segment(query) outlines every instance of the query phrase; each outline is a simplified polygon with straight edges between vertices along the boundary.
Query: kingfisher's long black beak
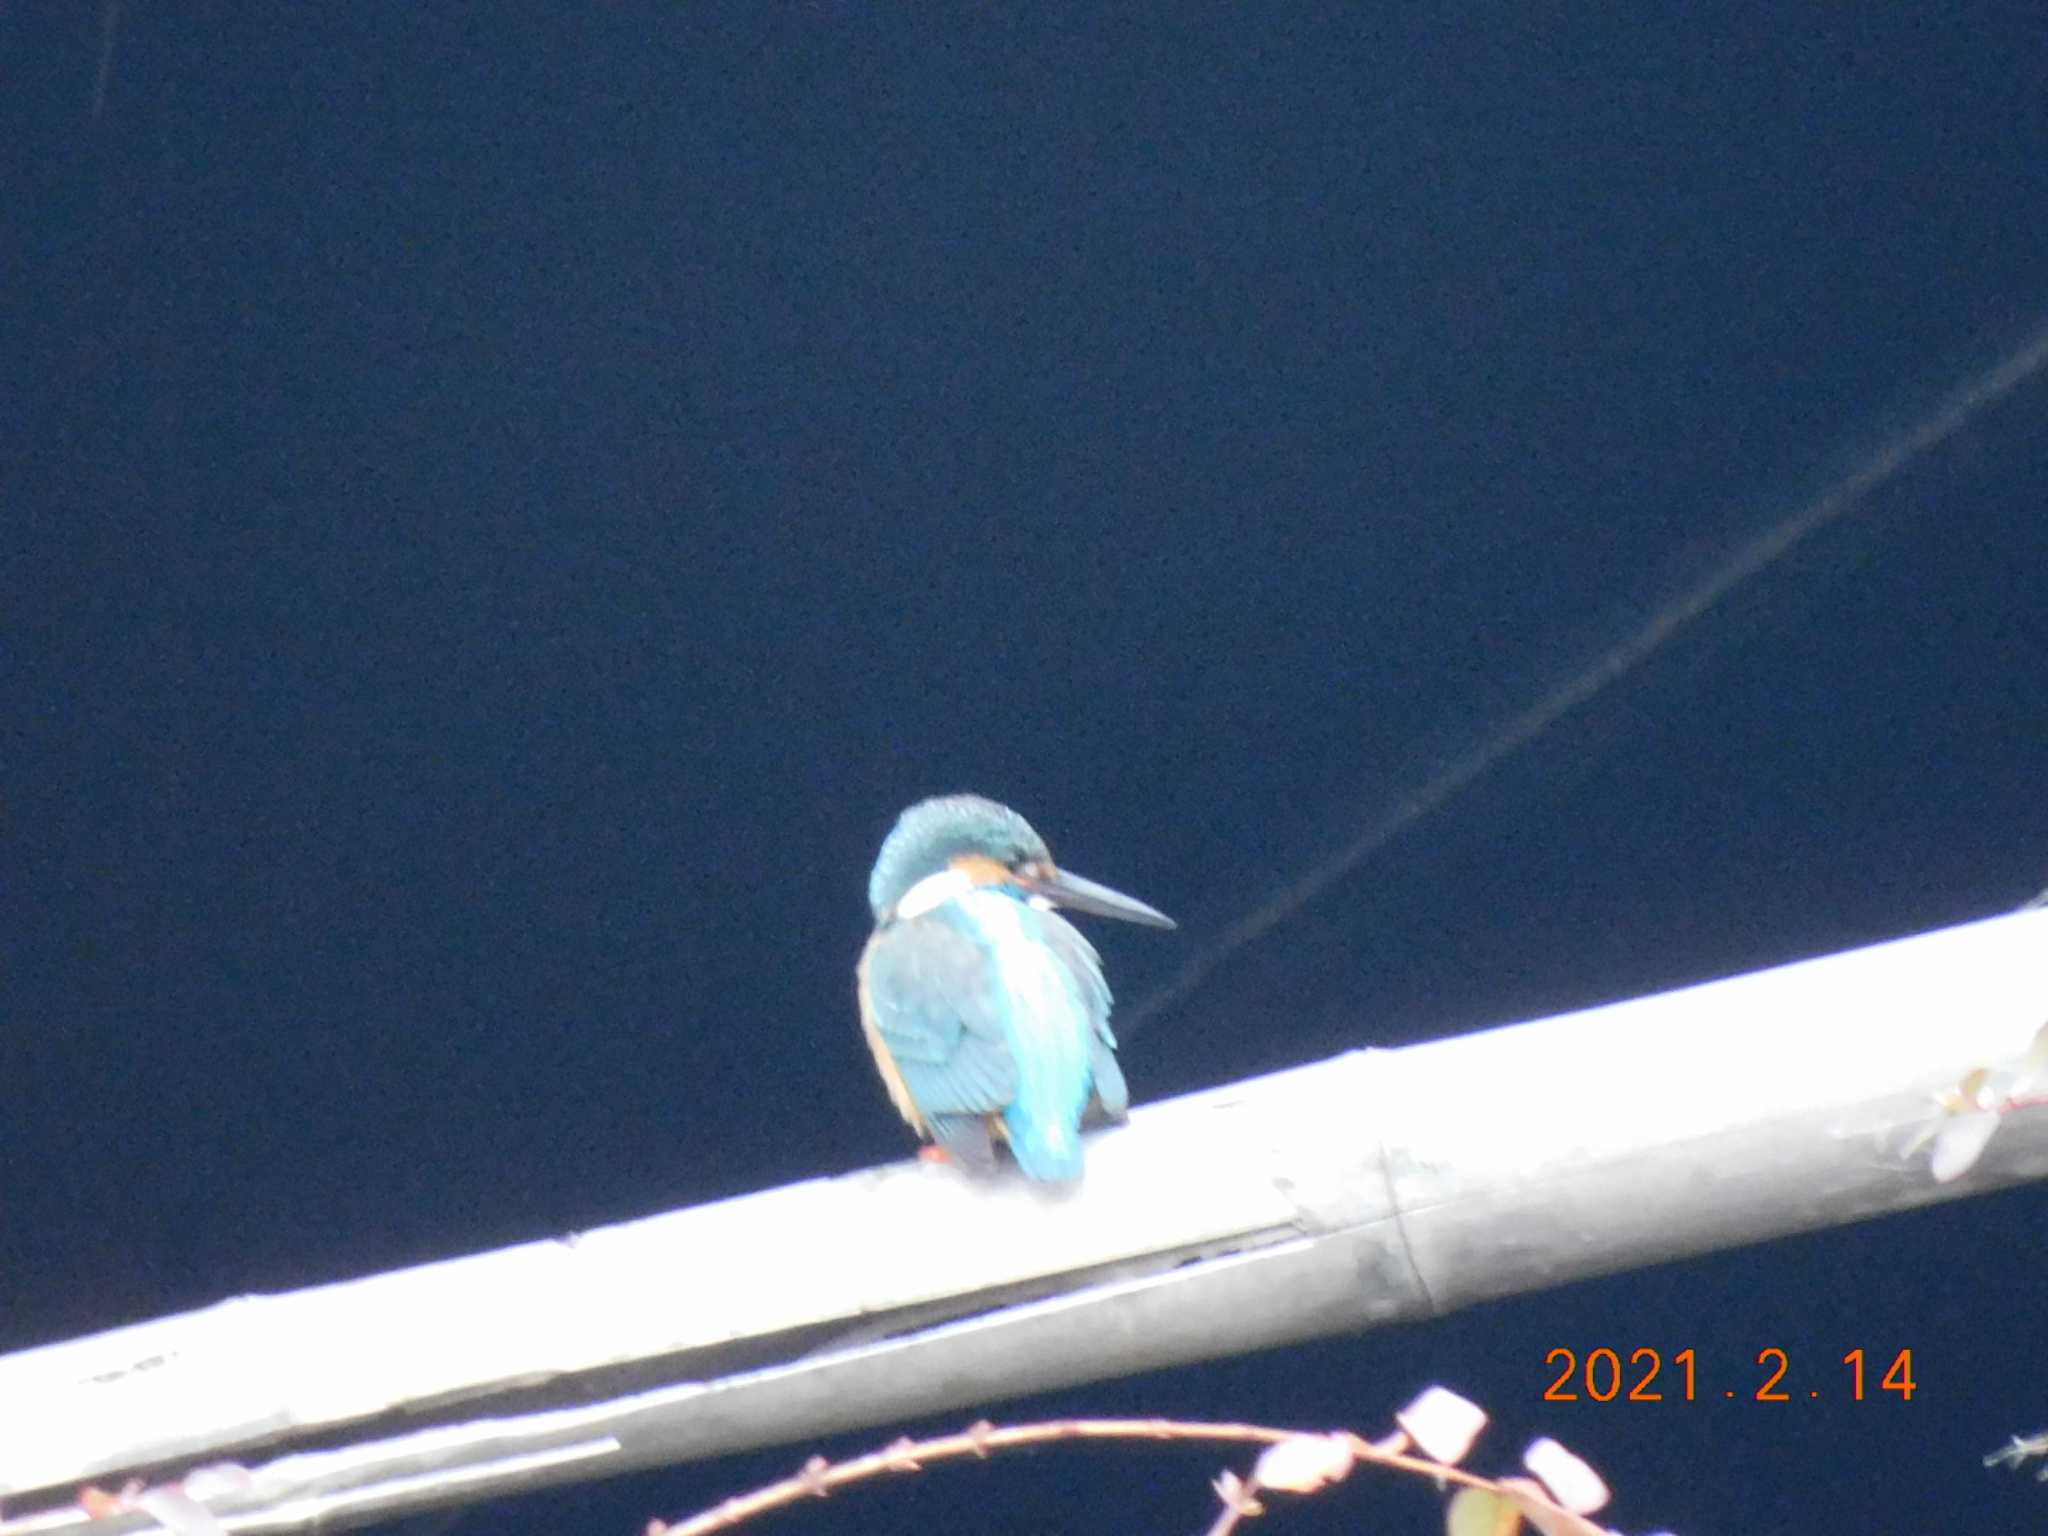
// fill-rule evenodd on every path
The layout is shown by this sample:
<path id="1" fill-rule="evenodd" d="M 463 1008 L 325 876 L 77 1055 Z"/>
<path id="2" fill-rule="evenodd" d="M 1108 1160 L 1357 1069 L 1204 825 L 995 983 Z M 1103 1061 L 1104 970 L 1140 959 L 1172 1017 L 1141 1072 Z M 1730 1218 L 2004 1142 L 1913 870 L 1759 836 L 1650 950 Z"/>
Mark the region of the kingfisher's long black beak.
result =
<path id="1" fill-rule="evenodd" d="M 1048 868 L 1017 874 L 1018 883 L 1031 893 L 1059 907 L 1158 928 L 1169 929 L 1178 927 L 1174 920 L 1147 904 L 1102 885 L 1066 871 Z"/>

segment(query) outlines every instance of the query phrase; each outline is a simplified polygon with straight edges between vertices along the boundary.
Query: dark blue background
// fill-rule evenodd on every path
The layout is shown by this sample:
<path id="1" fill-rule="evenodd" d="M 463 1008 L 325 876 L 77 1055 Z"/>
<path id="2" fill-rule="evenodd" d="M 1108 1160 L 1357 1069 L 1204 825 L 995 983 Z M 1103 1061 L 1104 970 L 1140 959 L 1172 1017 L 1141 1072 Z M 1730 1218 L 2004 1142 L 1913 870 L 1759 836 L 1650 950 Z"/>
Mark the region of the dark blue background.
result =
<path id="1" fill-rule="evenodd" d="M 1119 994 L 1138 1005 L 1229 926 L 2019 344 L 2048 310 L 2048 26 L 2035 0 L 1942 7 L 1542 4 L 914 13 L 857 6 L 331 7 L 292 16 L 112 3 L 0 18 L 6 181 L 4 792 L 6 973 L 0 1348 L 591 1225 L 905 1155 L 852 1021 L 866 866 L 900 806 L 964 787 L 1015 803 L 1074 866 L 1172 910 L 1184 932 L 1100 934 Z M 1141 1101 L 1332 1053 L 1535 1015 L 1989 913 L 2048 884 L 2048 386 L 2018 391 L 1135 1031 L 1123 1055 Z M 1424 1381 L 1450 1381 L 1499 1414 L 1495 1461 L 1549 1430 L 1603 1465 L 1634 1531 L 2007 1530 L 2040 1520 L 2048 1495 L 1978 1457 L 2048 1418 L 2040 1296 L 2044 1193 L 2038 1188 L 1470 1311 L 1436 1323 L 1003 1406 L 1000 1415 L 1131 1412 L 1373 1427 Z M 1200 1528 L 1215 1454 L 1046 1452 L 869 1491 L 780 1518 L 786 1530 Z M 1914 1400 L 1564 1409 L 1539 1404 L 1548 1348 L 1686 1346 L 1735 1375 L 1773 1345 L 1821 1378 L 1848 1348 L 1916 1351 Z M 497 1506 L 462 1524 L 628 1533 L 793 1466 L 791 1448 Z M 1358 1485 L 1274 1514 L 1275 1530 L 1347 1530 L 1433 1497 Z"/>

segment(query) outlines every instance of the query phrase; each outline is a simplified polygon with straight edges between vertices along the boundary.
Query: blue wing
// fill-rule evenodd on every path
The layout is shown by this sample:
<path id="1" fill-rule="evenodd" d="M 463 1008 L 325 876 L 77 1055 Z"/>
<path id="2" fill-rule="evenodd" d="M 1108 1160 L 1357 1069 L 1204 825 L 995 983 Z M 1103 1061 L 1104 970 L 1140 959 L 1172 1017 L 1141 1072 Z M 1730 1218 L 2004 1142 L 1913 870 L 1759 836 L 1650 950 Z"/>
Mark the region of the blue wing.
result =
<path id="1" fill-rule="evenodd" d="M 1094 1096 L 1106 1118 L 1122 1121 L 1128 1112 L 1128 1088 L 1114 1054 L 1116 1041 L 1109 1024 L 1112 996 L 1102 973 L 1099 955 L 1081 932 L 1056 913 L 1042 913 L 1046 939 L 1074 979 L 1091 1024 L 1090 1065 Z"/>
<path id="2" fill-rule="evenodd" d="M 1008 1042 L 995 971 L 985 950 L 940 909 L 880 929 L 870 940 L 860 968 L 862 1009 L 871 1043 L 886 1081 L 893 1071 L 910 1103 L 897 1105 L 911 1119 L 911 1109 L 928 1124 L 936 1117 L 1000 1112 L 1017 1094 L 1018 1070 Z"/>

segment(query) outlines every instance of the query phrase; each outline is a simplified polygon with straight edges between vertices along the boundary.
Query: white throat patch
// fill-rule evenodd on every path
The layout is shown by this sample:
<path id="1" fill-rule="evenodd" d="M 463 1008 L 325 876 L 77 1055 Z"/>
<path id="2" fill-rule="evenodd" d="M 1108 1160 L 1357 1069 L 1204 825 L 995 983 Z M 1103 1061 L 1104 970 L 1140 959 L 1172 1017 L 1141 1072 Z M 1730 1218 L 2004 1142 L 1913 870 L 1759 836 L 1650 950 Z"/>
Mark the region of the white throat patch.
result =
<path id="1" fill-rule="evenodd" d="M 896 920 L 906 920 L 921 916 L 948 901 L 964 895 L 975 887 L 966 871 L 949 868 L 917 881 L 897 902 L 894 913 Z"/>

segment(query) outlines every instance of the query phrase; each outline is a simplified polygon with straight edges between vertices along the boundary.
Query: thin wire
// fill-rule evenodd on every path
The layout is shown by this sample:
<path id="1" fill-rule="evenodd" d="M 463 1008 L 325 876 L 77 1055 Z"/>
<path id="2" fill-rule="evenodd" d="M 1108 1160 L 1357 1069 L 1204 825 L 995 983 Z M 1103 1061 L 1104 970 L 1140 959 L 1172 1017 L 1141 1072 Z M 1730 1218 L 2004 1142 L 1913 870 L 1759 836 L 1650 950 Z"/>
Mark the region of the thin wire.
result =
<path id="1" fill-rule="evenodd" d="M 1117 1020 L 1121 1035 L 1191 995 L 1232 955 L 1266 935 L 1345 877 L 1407 827 L 1427 816 L 1522 747 L 1644 663 L 1741 584 L 1773 565 L 1793 548 L 1860 505 L 1869 494 L 2048 365 L 2048 324 L 2042 325 L 2011 356 L 1969 381 L 1919 424 L 1889 442 L 1849 474 L 1723 561 L 1592 663 L 1510 719 L 1497 732 L 1450 763 L 1291 884 L 1223 930 L 1174 975 Z"/>

